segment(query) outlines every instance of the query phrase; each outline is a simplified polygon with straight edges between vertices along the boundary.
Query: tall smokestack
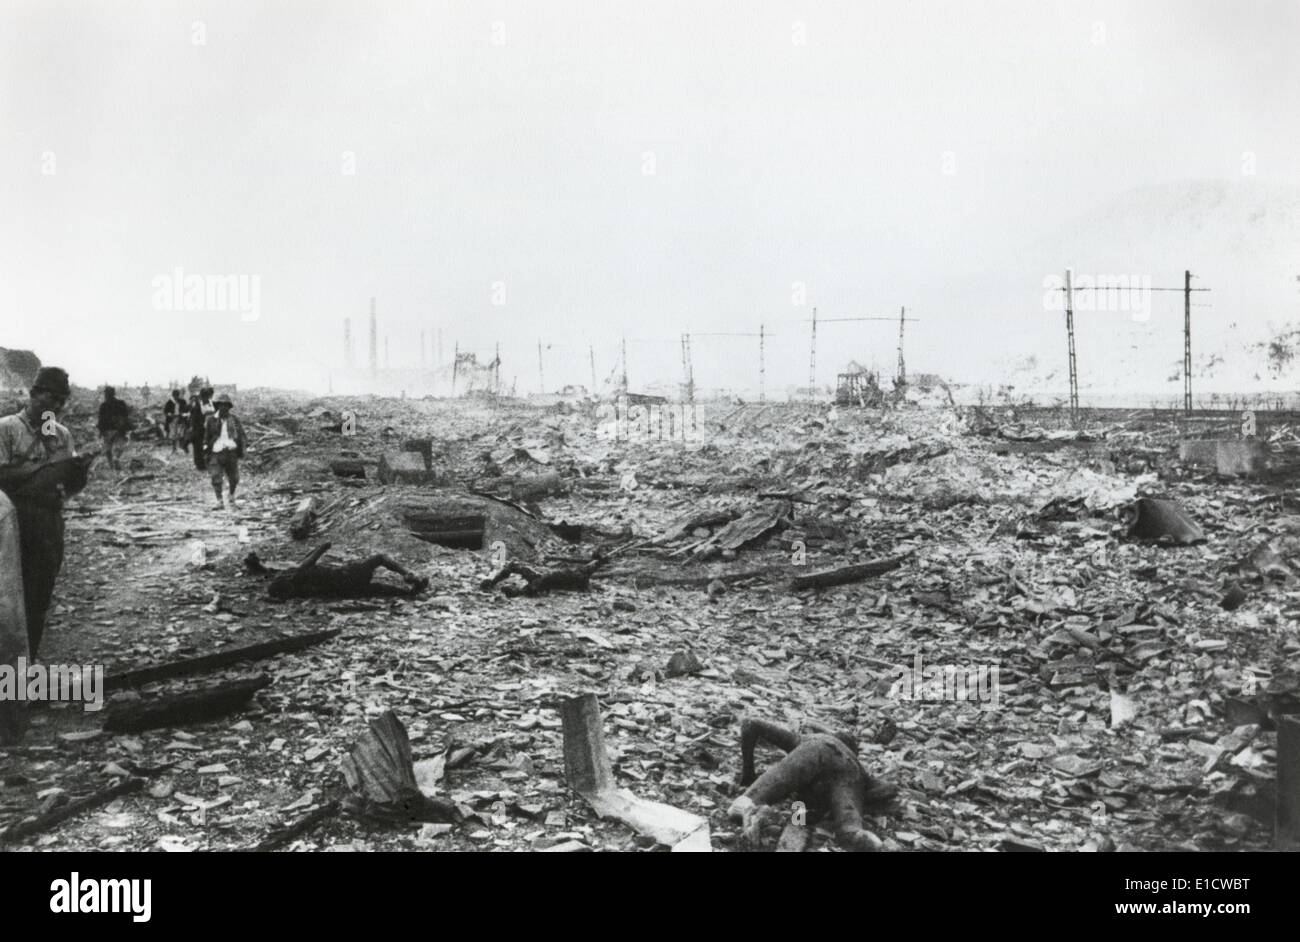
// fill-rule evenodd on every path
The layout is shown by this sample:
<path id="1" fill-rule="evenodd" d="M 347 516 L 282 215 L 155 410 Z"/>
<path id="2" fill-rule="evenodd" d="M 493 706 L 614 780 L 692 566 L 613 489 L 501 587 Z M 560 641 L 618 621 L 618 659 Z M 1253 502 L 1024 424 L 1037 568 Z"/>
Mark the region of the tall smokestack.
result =
<path id="1" fill-rule="evenodd" d="M 375 309 L 375 300 L 372 296 L 370 303 L 369 340 L 369 365 L 372 376 L 376 374 L 378 369 L 377 330 L 377 325 Z"/>
<path id="2" fill-rule="evenodd" d="M 353 352 L 351 332 L 351 323 L 350 318 L 344 318 L 344 338 L 343 342 L 344 348 L 344 360 L 345 366 L 349 369 L 353 367 Z"/>

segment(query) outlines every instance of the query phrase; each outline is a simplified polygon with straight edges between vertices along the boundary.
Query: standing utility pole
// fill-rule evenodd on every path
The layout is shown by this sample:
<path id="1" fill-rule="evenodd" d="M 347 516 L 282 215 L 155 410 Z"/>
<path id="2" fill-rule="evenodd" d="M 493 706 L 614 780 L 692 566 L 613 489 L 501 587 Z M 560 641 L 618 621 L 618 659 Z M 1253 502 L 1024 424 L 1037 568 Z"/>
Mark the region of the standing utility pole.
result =
<path id="1" fill-rule="evenodd" d="M 377 325 L 375 307 L 375 300 L 372 296 L 370 303 L 369 340 L 369 366 L 372 377 L 376 375 L 378 366 L 377 359 L 378 354 L 377 349 Z"/>
<path id="2" fill-rule="evenodd" d="M 687 372 L 687 386 L 688 398 L 691 408 L 691 421 L 692 431 L 696 426 L 695 401 L 695 389 L 693 373 L 693 360 L 691 350 L 691 335 L 687 332 L 683 335 Z"/>
<path id="3" fill-rule="evenodd" d="M 687 398 L 688 392 L 689 376 L 687 364 L 686 343 L 686 334 L 682 333 L 679 338 L 680 344 L 680 350 L 683 382 L 682 380 L 682 395 L 684 402 Z"/>
<path id="4" fill-rule="evenodd" d="M 542 345 L 540 338 L 537 345 L 538 355 L 539 385 L 539 394 L 544 394 L 545 390 L 544 379 Z"/>
<path id="5" fill-rule="evenodd" d="M 817 310 L 814 306 L 812 321 L 811 334 L 810 369 L 809 394 L 809 400 L 815 398 L 815 382 L 816 344 Z"/>
<path id="6" fill-rule="evenodd" d="M 760 375 L 760 402 L 765 402 L 765 325 L 760 324 L 759 341 Z"/>
<path id="7" fill-rule="evenodd" d="M 1072 269 L 1066 268 L 1066 319 L 1068 343 L 1069 401 L 1072 421 L 1077 417 L 1078 401 L 1077 366 L 1074 329 L 1072 291 Z"/>
<path id="8" fill-rule="evenodd" d="M 1192 407 L 1191 370 L 1191 322 L 1190 318 L 1191 298 L 1191 280 L 1192 276 L 1189 270 L 1185 270 L 1184 296 L 1185 306 L 1184 331 L 1184 360 L 1183 364 L 1184 382 L 1184 412 L 1190 414 Z"/>
<path id="9" fill-rule="evenodd" d="M 453 375 L 452 380 L 452 397 L 454 398 L 456 394 L 456 385 L 458 373 L 459 358 L 458 349 L 458 341 L 456 341 L 454 349 Z"/>
<path id="10" fill-rule="evenodd" d="M 622 391 L 625 395 L 628 391 L 627 353 L 625 336 L 622 340 L 622 358 L 621 383 Z"/>
<path id="11" fill-rule="evenodd" d="M 594 398 L 598 395 L 596 371 L 594 360 L 594 347 L 589 343 L 589 359 L 591 375 L 591 394 Z"/>
<path id="12" fill-rule="evenodd" d="M 1184 391 L 1184 411 L 1190 413 L 1192 406 L 1191 377 L 1191 292 L 1210 292 L 1210 288 L 1191 288 L 1192 273 L 1185 270 L 1183 287 L 1157 286 L 1142 286 L 1142 292 L 1168 292 L 1181 291 L 1184 295 L 1184 346 L 1183 369 Z M 1073 319 L 1073 288 L 1072 269 L 1066 269 L 1065 288 L 1053 289 L 1065 292 L 1066 323 L 1069 346 L 1070 407 L 1073 419 L 1078 409 L 1078 393 L 1077 366 Z"/>
<path id="13" fill-rule="evenodd" d="M 905 314 L 905 307 L 900 307 L 899 331 L 897 381 L 897 385 L 901 387 L 906 385 L 906 371 L 904 355 L 904 336 Z"/>
<path id="14" fill-rule="evenodd" d="M 499 375 L 500 367 L 500 353 L 499 342 L 496 342 L 493 366 L 493 391 L 494 395 L 499 397 L 500 393 L 500 379 Z"/>

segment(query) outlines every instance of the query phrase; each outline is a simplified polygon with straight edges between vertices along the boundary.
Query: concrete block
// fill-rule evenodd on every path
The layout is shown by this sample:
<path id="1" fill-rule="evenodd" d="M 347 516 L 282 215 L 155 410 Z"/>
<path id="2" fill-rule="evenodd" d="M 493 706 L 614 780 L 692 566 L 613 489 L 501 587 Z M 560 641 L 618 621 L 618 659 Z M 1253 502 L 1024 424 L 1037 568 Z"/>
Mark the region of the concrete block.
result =
<path id="1" fill-rule="evenodd" d="M 1268 448 L 1257 439 L 1238 439 L 1234 440 L 1201 440 L 1180 442 L 1179 458 L 1182 463 L 1192 466 L 1214 468 L 1219 475 L 1253 475 L 1266 469 L 1268 461 Z"/>
<path id="2" fill-rule="evenodd" d="M 420 453 L 423 457 L 426 469 L 432 469 L 433 447 L 432 439 L 428 438 L 418 438 L 405 441 L 402 446 L 403 451 Z"/>
<path id="3" fill-rule="evenodd" d="M 1182 441 L 1179 446 L 1179 460 L 1185 464 L 1198 467 L 1212 467 L 1217 466 L 1217 448 L 1218 442 L 1211 440 Z"/>
<path id="4" fill-rule="evenodd" d="M 1267 467 L 1268 451 L 1264 444 L 1256 439 L 1242 439 L 1234 441 L 1219 441 L 1216 453 L 1217 471 L 1220 475 L 1254 475 Z"/>
<path id="5" fill-rule="evenodd" d="M 412 451 L 387 451 L 380 457 L 378 476 L 382 484 L 434 484 L 435 476 L 425 465 L 424 458 L 420 453 Z"/>

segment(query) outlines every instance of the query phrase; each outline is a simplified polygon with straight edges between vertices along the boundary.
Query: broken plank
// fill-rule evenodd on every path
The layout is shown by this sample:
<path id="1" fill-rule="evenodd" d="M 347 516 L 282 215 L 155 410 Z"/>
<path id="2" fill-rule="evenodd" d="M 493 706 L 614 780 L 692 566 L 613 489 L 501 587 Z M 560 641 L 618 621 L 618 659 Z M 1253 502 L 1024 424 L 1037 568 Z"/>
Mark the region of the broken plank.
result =
<path id="1" fill-rule="evenodd" d="M 99 790 L 85 797 L 71 801 L 67 804 L 38 816 L 30 821 L 21 821 L 10 826 L 0 834 L 0 844 L 7 843 L 42 832 L 77 815 L 105 804 L 119 797 L 138 791 L 145 781 L 142 777 L 130 777 L 115 784 Z"/>
<path id="2" fill-rule="evenodd" d="M 300 634 L 227 649 L 212 653 L 108 675 L 104 681 L 104 689 L 109 692 L 119 689 L 139 686 L 149 683 L 214 669 L 249 660 L 259 660 L 285 653 L 292 653 L 323 642 L 337 636 L 342 629 L 327 629 L 320 631 Z"/>
<path id="3" fill-rule="evenodd" d="M 596 694 L 588 693 L 565 699 L 560 703 L 566 780 L 588 803 L 600 818 L 611 817 L 677 851 L 710 851 L 707 820 L 669 805 L 639 798 L 629 791 L 615 787 L 611 765 L 603 742 L 602 721 Z"/>
<path id="4" fill-rule="evenodd" d="M 715 581 L 729 584 L 754 579 L 773 578 L 782 577 L 788 574 L 789 566 L 784 566 L 759 568 L 732 573 L 724 573 L 709 575 L 681 576 L 662 575 L 648 572 L 622 571 L 612 571 L 604 573 L 605 578 L 632 576 L 636 589 L 654 585 L 694 586 L 703 587 Z"/>
<path id="5" fill-rule="evenodd" d="M 905 556 L 896 556 L 847 566 L 831 570 L 825 570 L 795 577 L 791 580 L 790 589 L 796 591 L 811 588 L 822 588 L 860 581 L 868 577 L 885 573 L 899 567 L 904 560 Z"/>
<path id="6" fill-rule="evenodd" d="M 270 685 L 271 680 L 266 674 L 254 677 L 125 705 L 112 710 L 103 725 L 106 732 L 139 732 L 151 729 L 212 720 L 226 715 L 242 707 L 256 691 Z"/>
<path id="7" fill-rule="evenodd" d="M 305 834 L 340 812 L 341 806 L 338 800 L 331 800 L 305 814 L 292 823 L 273 831 L 265 838 L 249 850 L 255 852 L 269 852 L 280 848 Z"/>

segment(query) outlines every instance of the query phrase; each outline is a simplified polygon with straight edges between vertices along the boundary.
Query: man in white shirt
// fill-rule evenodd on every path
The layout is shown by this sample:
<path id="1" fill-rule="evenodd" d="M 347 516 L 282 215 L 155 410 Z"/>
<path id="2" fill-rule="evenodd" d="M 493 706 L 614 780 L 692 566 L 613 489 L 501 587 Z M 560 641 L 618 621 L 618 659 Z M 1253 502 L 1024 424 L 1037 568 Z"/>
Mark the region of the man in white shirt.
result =
<path id="1" fill-rule="evenodd" d="M 205 455 L 212 485 L 220 508 L 226 506 L 223 500 L 223 478 L 229 483 L 229 508 L 235 508 L 235 495 L 239 480 L 238 462 L 244 455 L 245 441 L 241 422 L 232 414 L 233 404 L 229 397 L 223 394 L 214 400 L 216 413 L 207 417 L 205 428 Z"/>

